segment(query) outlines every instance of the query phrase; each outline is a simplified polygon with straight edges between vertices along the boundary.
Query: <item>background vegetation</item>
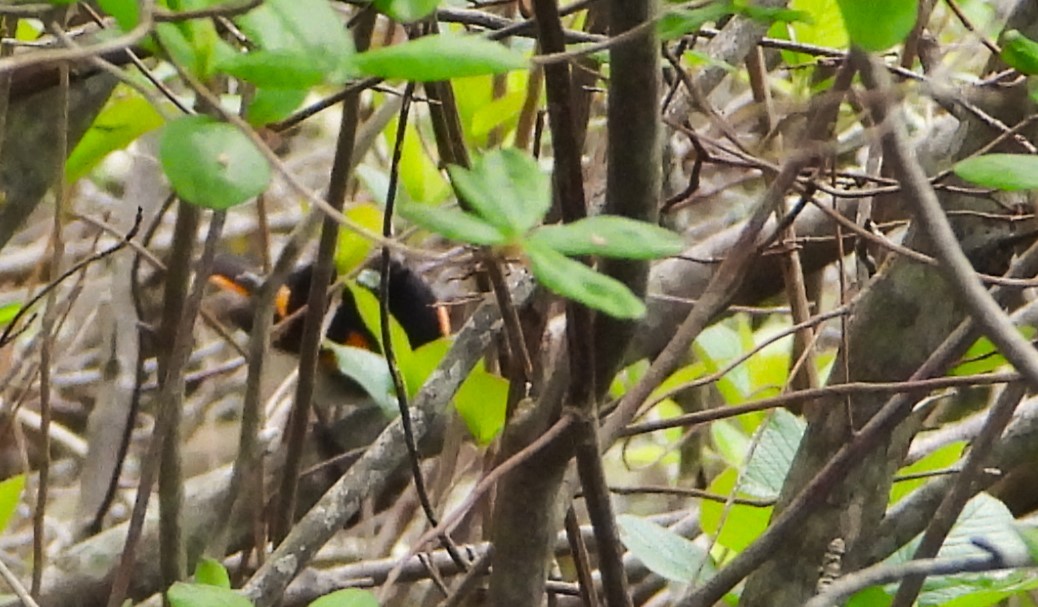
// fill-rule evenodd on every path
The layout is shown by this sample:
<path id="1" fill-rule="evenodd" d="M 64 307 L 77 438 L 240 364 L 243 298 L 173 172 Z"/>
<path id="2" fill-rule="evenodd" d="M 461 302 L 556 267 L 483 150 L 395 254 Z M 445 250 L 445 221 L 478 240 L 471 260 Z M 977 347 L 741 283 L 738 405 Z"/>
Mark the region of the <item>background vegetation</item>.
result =
<path id="1" fill-rule="evenodd" d="M 440 3 L 428 0 L 377 0 L 370 4 L 301 0 L 92 2 L 0 6 L 0 479 L 0 572 L 10 590 L 0 603 L 49 606 L 106 605 L 524 605 L 1033 605 L 1038 535 L 1028 523 L 1036 504 L 1038 354 L 1033 349 L 1035 138 L 1038 8 L 1027 0 L 742 0 L 681 3 L 623 0 Z M 454 320 L 455 335 L 413 350 L 376 295 L 395 257 L 430 280 Z M 341 276 L 387 357 L 322 342 L 321 324 L 333 275 Z M 314 264 L 299 358 L 270 347 L 278 288 L 301 262 Z M 253 296 L 249 332 L 236 331 L 226 298 L 208 283 L 217 252 L 248 256 L 264 281 Z M 354 402 L 319 408 L 322 351 L 369 392 Z"/>

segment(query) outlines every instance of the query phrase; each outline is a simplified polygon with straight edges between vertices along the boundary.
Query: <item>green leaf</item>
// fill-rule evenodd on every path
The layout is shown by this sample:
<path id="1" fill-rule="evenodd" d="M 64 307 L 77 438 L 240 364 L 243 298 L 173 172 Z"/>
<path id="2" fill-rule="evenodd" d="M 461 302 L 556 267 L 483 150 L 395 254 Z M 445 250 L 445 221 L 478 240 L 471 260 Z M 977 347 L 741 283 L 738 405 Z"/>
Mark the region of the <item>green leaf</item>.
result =
<path id="1" fill-rule="evenodd" d="M 988 154 L 964 159 L 956 164 L 952 169 L 960 178 L 980 186 L 1008 191 L 1038 189 L 1038 156 L 1017 154 Z"/>
<path id="2" fill-rule="evenodd" d="M 517 150 L 511 149 L 498 149 L 486 154 L 475 162 L 471 170 L 452 165 L 448 169 L 460 198 L 485 220 L 509 237 L 521 236 L 538 224 L 551 205 L 551 187 L 548 177 L 542 172 L 533 158 Z"/>
<path id="3" fill-rule="evenodd" d="M 249 139 L 235 127 L 204 116 L 190 116 L 177 119 L 166 126 L 160 141 L 159 155 L 162 166 L 174 189 L 181 198 L 193 204 L 213 209 L 225 209 L 249 200 L 265 190 L 272 174 L 267 161 Z"/>
<path id="4" fill-rule="evenodd" d="M 948 372 L 949 375 L 961 376 L 993 372 L 1009 364 L 1005 358 L 994 344 L 987 337 L 981 337 L 973 343 L 962 357 L 959 363 Z M 1033 339 L 1038 331 L 1035 327 L 1026 325 L 1017 327 L 1019 333 L 1028 340 Z"/>
<path id="5" fill-rule="evenodd" d="M 454 398 L 455 408 L 465 423 L 468 430 L 479 445 L 488 445 L 500 432 L 504 427 L 509 382 L 501 377 L 477 368 L 473 370 L 460 387 Z"/>
<path id="6" fill-rule="evenodd" d="M 710 2 L 696 8 L 689 9 L 683 8 L 675 8 L 667 11 L 660 19 L 657 25 L 658 36 L 664 41 L 672 40 L 697 31 L 704 25 L 710 22 L 715 22 L 733 13 L 732 2 L 726 1 L 724 2 Z"/>
<path id="7" fill-rule="evenodd" d="M 325 77 L 326 71 L 320 63 L 315 63 L 308 55 L 292 51 L 259 49 L 246 53 L 236 53 L 225 57 L 216 63 L 215 67 L 235 77 L 259 86 L 281 89 L 304 89 L 321 83 Z"/>
<path id="8" fill-rule="evenodd" d="M 452 240 L 478 245 L 495 246 L 506 244 L 509 240 L 498 229 L 476 216 L 459 210 L 418 204 L 409 204 L 399 206 L 400 215 L 422 228 L 441 235 Z"/>
<path id="9" fill-rule="evenodd" d="M 232 590 L 213 586 L 176 582 L 168 589 L 167 596 L 172 607 L 253 607 L 252 601 Z"/>
<path id="10" fill-rule="evenodd" d="M 220 562 L 210 558 L 201 558 L 196 565 L 194 575 L 195 583 L 222 588 L 230 589 L 231 585 L 228 573 L 226 569 Z"/>
<path id="11" fill-rule="evenodd" d="M 501 73 L 526 67 L 527 63 L 523 55 L 500 44 L 479 37 L 450 34 L 430 35 L 403 43 L 368 51 L 355 56 L 354 64 L 363 74 L 389 79 L 398 79 L 422 82 L 439 81 L 462 77 Z"/>
<path id="12" fill-rule="evenodd" d="M 838 0 L 844 23 L 850 38 L 853 43 L 865 50 L 873 52 L 881 52 L 903 41 L 913 28 L 917 18 L 917 0 Z"/>
<path id="13" fill-rule="evenodd" d="M 451 194 L 451 189 L 443 173 L 427 151 L 416 127 L 413 123 L 409 123 L 405 131 L 400 151 L 399 172 L 399 180 L 411 201 L 429 204 L 441 202 Z M 392 121 L 384 131 L 387 147 L 395 146 L 398 125 L 396 121 Z"/>
<path id="14" fill-rule="evenodd" d="M 338 235 L 338 241 L 335 254 L 335 267 L 339 275 L 348 275 L 365 260 L 373 249 L 373 243 L 368 239 L 345 227 L 340 227 Z M 351 207 L 344 211 L 344 215 L 352 221 L 370 230 L 379 232 L 382 222 L 382 211 L 372 203 L 367 203 Z"/>
<path id="15" fill-rule="evenodd" d="M 0 481 L 0 532 L 6 529 L 15 512 L 25 485 L 26 478 L 24 474 L 20 474 L 10 478 Z"/>
<path id="16" fill-rule="evenodd" d="M 155 129 L 162 125 L 164 119 L 148 101 L 130 87 L 122 86 L 116 89 L 105 106 L 70 154 L 65 167 L 67 183 L 72 183 L 89 173 L 111 152 L 123 149 L 142 135 Z"/>
<path id="17" fill-rule="evenodd" d="M 98 4 L 103 11 L 115 18 L 117 25 L 124 31 L 130 31 L 138 24 L 139 20 L 138 0 L 99 0 Z"/>
<path id="18" fill-rule="evenodd" d="M 569 224 L 545 226 L 534 231 L 528 239 L 568 256 L 593 255 L 615 258 L 648 260 L 679 254 L 686 246 L 680 235 L 655 225 L 619 216 L 604 215 L 583 219 Z"/>
<path id="19" fill-rule="evenodd" d="M 288 117 L 303 103 L 309 91 L 305 89 L 286 89 L 262 87 L 258 89 L 246 108 L 245 118 L 252 126 L 263 126 L 280 121 Z"/>
<path id="20" fill-rule="evenodd" d="M 6 304 L 0 305 L 0 327 L 9 324 L 16 316 L 21 309 L 22 305 L 19 303 L 10 303 Z"/>
<path id="21" fill-rule="evenodd" d="M 322 347 L 333 353 L 337 370 L 356 382 L 376 403 L 386 416 L 390 418 L 399 413 L 399 409 L 392 378 L 385 359 L 378 354 L 362 348 L 338 344 L 326 339 Z"/>
<path id="22" fill-rule="evenodd" d="M 645 304 L 621 283 L 555 251 L 532 243 L 527 243 L 524 249 L 530 261 L 533 274 L 542 285 L 558 294 L 618 318 L 639 318 L 645 315 Z"/>
<path id="23" fill-rule="evenodd" d="M 651 571 L 666 579 L 680 583 L 701 582 L 713 576 L 715 569 L 711 560 L 704 549 L 687 539 L 647 519 L 627 514 L 621 514 L 616 517 L 620 538 L 629 551 Z"/>
<path id="24" fill-rule="evenodd" d="M 380 348 L 384 347 L 381 332 L 381 318 L 380 303 L 376 294 L 378 290 L 380 275 L 377 270 L 364 270 L 358 277 L 357 283 L 347 283 L 347 287 L 351 292 L 360 315 L 367 329 L 376 339 Z M 390 334 L 397 363 L 402 366 L 407 365 L 412 355 L 412 349 L 406 333 L 396 318 L 390 316 Z"/>
<path id="25" fill-rule="evenodd" d="M 740 490 L 750 495 L 763 499 L 776 499 L 781 489 L 806 428 L 806 422 L 784 409 L 775 409 L 760 436 L 758 444 L 746 466 Z"/>
<path id="26" fill-rule="evenodd" d="M 966 445 L 965 441 L 957 441 L 944 446 L 929 454 L 918 461 L 901 469 L 898 474 L 900 476 L 913 475 L 947 469 L 956 463 L 961 456 Z M 929 482 L 932 478 L 919 477 L 914 479 L 895 482 L 892 486 L 889 503 L 893 504 L 906 496 L 916 489 Z"/>
<path id="27" fill-rule="evenodd" d="M 289 70 L 302 70 L 302 75 L 270 75 L 289 79 L 308 80 L 316 72 L 323 74 L 325 82 L 340 83 L 351 75 L 350 62 L 354 55 L 354 47 L 339 16 L 325 0 L 265 0 L 260 6 L 234 20 L 260 49 L 276 54 Z M 293 62 L 285 57 L 295 57 Z"/>
<path id="28" fill-rule="evenodd" d="M 410 23 L 422 19 L 430 14 L 437 8 L 438 0 L 374 0 L 373 4 L 375 8 L 395 21 L 403 23 Z"/>
<path id="29" fill-rule="evenodd" d="M 1033 75 L 1038 74 L 1038 43 L 1027 38 L 1017 30 L 1009 30 L 1002 36 L 1002 46 L 1001 57 L 1009 66 L 1026 75 Z"/>
<path id="30" fill-rule="evenodd" d="M 372 593 L 366 590 L 356 589 L 343 589 L 328 594 L 315 600 L 308 607 L 379 607 L 378 601 Z"/>
<path id="31" fill-rule="evenodd" d="M 730 508 L 724 503 L 712 500 L 702 500 L 700 504 L 701 512 L 701 522 L 704 532 L 716 536 L 718 544 L 738 552 L 743 550 L 755 541 L 767 527 L 773 509 L 769 507 L 760 507 L 743 504 L 733 504 Z M 728 468 L 710 483 L 707 491 L 719 495 L 728 495 L 733 491 L 738 474 L 736 468 Z M 742 498 L 750 498 L 754 497 L 740 490 L 735 496 Z"/>

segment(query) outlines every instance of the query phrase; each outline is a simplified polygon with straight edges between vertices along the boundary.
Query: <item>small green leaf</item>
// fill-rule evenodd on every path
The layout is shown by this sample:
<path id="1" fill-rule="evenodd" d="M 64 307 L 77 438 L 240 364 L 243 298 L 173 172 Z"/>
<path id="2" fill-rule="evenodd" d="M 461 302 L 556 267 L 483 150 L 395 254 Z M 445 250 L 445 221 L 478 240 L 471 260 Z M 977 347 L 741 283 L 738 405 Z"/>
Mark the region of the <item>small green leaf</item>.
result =
<path id="1" fill-rule="evenodd" d="M 627 514 L 621 514 L 616 517 L 620 538 L 629 551 L 651 571 L 664 578 L 679 583 L 701 582 L 713 576 L 715 569 L 711 560 L 705 550 L 691 541 L 647 519 Z"/>
<path id="2" fill-rule="evenodd" d="M 480 369 L 474 369 L 459 388 L 454 400 L 456 409 L 471 434 L 479 445 L 488 445 L 504 427 L 508 387 L 508 380 Z"/>
<path id="3" fill-rule="evenodd" d="M 72 151 L 65 165 L 66 179 L 69 183 L 73 183 L 90 172 L 111 152 L 123 149 L 142 135 L 155 129 L 162 125 L 164 119 L 146 99 L 129 87 L 120 86 L 113 94 L 103 109 Z"/>
<path id="4" fill-rule="evenodd" d="M 767 499 L 777 498 L 806 429 L 806 422 L 784 409 L 775 409 L 760 436 L 758 444 L 746 466 L 740 490 L 758 498 Z"/>
<path id="5" fill-rule="evenodd" d="M 103 11 L 115 18 L 117 25 L 124 31 L 130 31 L 139 23 L 139 9 L 137 0 L 99 0 L 98 4 Z"/>
<path id="6" fill-rule="evenodd" d="M 422 19 L 430 14 L 436 9 L 439 2 L 438 0 L 374 0 L 373 4 L 375 8 L 395 21 L 403 23 L 411 23 Z"/>
<path id="7" fill-rule="evenodd" d="M 399 413 L 399 409 L 392 378 L 385 359 L 373 352 L 360 348 L 338 344 L 327 339 L 322 346 L 334 354 L 337 369 L 343 374 L 356 382 L 376 403 L 386 416 L 390 418 Z"/>
<path id="8" fill-rule="evenodd" d="M 448 170 L 460 198 L 474 209 L 481 217 L 494 226 L 502 233 L 513 238 L 524 234 L 539 223 L 551 205 L 551 187 L 548 177 L 542 172 L 533 158 L 517 150 L 511 149 L 499 149 L 486 154 L 475 162 L 471 170 L 451 165 Z"/>
<path id="9" fill-rule="evenodd" d="M 231 588 L 230 578 L 226 569 L 220 562 L 210 558 L 201 558 L 196 565 L 194 577 L 197 584 L 212 586 L 227 589 Z"/>
<path id="10" fill-rule="evenodd" d="M 676 233 L 651 224 L 619 216 L 594 216 L 568 224 L 539 227 L 528 239 L 568 256 L 597 255 L 606 257 L 649 260 L 679 254 L 685 247 L 684 240 Z"/>
<path id="11" fill-rule="evenodd" d="M 462 77 L 501 73 L 526 67 L 527 62 L 523 55 L 500 44 L 479 37 L 450 34 L 443 34 L 423 37 L 410 41 L 361 53 L 354 57 L 354 64 L 363 74 L 389 79 L 398 79 L 422 82 L 439 81 Z"/>
<path id="12" fill-rule="evenodd" d="M 25 485 L 26 478 L 24 474 L 20 474 L 10 478 L 0 481 L 0 532 L 6 529 L 15 512 Z"/>
<path id="13" fill-rule="evenodd" d="M 917 0 L 838 0 L 844 23 L 850 38 L 853 43 L 865 50 L 873 52 L 881 52 L 903 41 L 913 28 L 917 18 Z"/>
<path id="14" fill-rule="evenodd" d="M 315 72 L 323 73 L 325 82 L 340 83 L 352 74 L 349 64 L 354 54 L 354 47 L 339 16 L 325 0 L 266 0 L 259 6 L 234 20 L 260 49 L 295 58 L 286 65 L 290 69 L 299 69 L 304 72 L 304 76 L 274 75 L 269 76 L 306 80 Z"/>
<path id="15" fill-rule="evenodd" d="M 247 53 L 237 53 L 223 57 L 215 67 L 235 77 L 259 86 L 281 89 L 304 89 L 319 84 L 323 81 L 326 72 L 320 64 L 316 64 L 307 54 L 292 51 L 258 49 Z"/>
<path id="16" fill-rule="evenodd" d="M 252 126 L 263 126 L 280 121 L 288 117 L 303 103 L 308 93 L 308 89 L 284 89 L 259 87 L 246 108 L 245 118 Z"/>
<path id="17" fill-rule="evenodd" d="M 760 507 L 743 504 L 734 504 L 730 507 L 723 503 L 712 500 L 702 500 L 700 504 L 701 512 L 701 523 L 705 533 L 716 536 L 717 543 L 738 552 L 752 544 L 767 527 L 773 510 L 771 507 Z M 707 490 L 718 495 L 729 495 L 734 489 L 738 474 L 736 468 L 727 468 L 710 483 Z M 740 490 L 735 496 L 743 498 L 755 498 Z"/>
<path id="18" fill-rule="evenodd" d="M 335 254 L 335 266 L 339 275 L 349 275 L 366 259 L 373 248 L 373 243 L 368 239 L 345 227 L 340 227 L 338 235 L 338 241 Z M 382 211 L 372 202 L 351 207 L 344 211 L 344 215 L 355 223 L 375 232 L 379 231 L 382 223 Z"/>
<path id="19" fill-rule="evenodd" d="M 639 318 L 645 315 L 645 304 L 620 282 L 597 272 L 582 263 L 568 258 L 554 250 L 531 243 L 526 243 L 524 250 L 529 258 L 533 274 L 542 285 L 558 294 L 618 318 Z"/>
<path id="20" fill-rule="evenodd" d="M 667 11 L 660 19 L 657 25 L 657 30 L 661 40 L 666 41 L 672 40 L 697 31 L 704 25 L 710 22 L 715 22 L 733 13 L 733 7 L 731 2 L 724 2 L 711 2 L 696 8 L 689 9 L 683 8 L 675 8 Z"/>
<path id="21" fill-rule="evenodd" d="M 1015 154 L 988 154 L 964 159 L 956 164 L 952 169 L 960 178 L 980 186 L 1008 191 L 1038 189 L 1038 156 Z"/>
<path id="22" fill-rule="evenodd" d="M 1017 30 L 1009 30 L 1002 36 L 1002 46 L 1001 57 L 1009 66 L 1026 75 L 1033 75 L 1038 74 L 1038 43 L 1027 38 Z"/>
<path id="23" fill-rule="evenodd" d="M 160 140 L 159 155 L 163 168 L 174 189 L 181 198 L 193 204 L 214 209 L 225 209 L 246 201 L 264 191 L 270 179 L 271 173 L 267 161 L 249 139 L 235 127 L 204 116 L 181 117 L 167 125 Z"/>
<path id="24" fill-rule="evenodd" d="M 233 590 L 213 586 L 176 582 L 168 589 L 167 596 L 172 607 L 253 607 L 252 601 Z"/>
<path id="25" fill-rule="evenodd" d="M 477 245 L 492 246 L 502 245 L 508 242 L 507 238 L 493 226 L 476 216 L 459 210 L 416 204 L 402 205 L 399 209 L 400 215 L 419 226 L 425 229 L 453 240 Z"/>
<path id="26" fill-rule="evenodd" d="M 0 305 L 0 327 L 9 324 L 16 316 L 21 309 L 22 305 L 19 303 L 10 303 L 6 304 Z"/>
<path id="27" fill-rule="evenodd" d="M 379 607 L 378 599 L 369 591 L 357 589 L 343 589 L 331 593 L 317 599 L 308 605 L 308 607 Z"/>

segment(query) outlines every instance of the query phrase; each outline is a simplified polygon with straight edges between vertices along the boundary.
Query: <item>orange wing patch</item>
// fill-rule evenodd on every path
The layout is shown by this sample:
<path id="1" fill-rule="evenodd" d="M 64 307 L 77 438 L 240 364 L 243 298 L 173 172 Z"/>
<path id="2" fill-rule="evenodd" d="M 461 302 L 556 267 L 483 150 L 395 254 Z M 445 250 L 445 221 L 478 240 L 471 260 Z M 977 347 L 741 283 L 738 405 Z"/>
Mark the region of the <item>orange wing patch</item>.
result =
<path id="1" fill-rule="evenodd" d="M 231 292 L 246 298 L 251 295 L 250 291 L 244 286 L 236 282 L 232 279 L 226 276 L 214 274 L 209 277 L 209 282 L 220 289 Z"/>

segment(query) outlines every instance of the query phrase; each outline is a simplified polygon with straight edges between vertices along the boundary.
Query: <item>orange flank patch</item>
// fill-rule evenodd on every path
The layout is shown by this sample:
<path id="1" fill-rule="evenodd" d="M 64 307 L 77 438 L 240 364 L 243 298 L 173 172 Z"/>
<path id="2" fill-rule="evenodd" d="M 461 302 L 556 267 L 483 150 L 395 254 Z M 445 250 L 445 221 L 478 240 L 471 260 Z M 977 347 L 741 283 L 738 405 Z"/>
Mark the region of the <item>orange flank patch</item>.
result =
<path id="1" fill-rule="evenodd" d="M 222 275 L 218 275 L 214 274 L 209 277 L 209 282 L 220 289 L 234 293 L 243 297 L 250 297 L 250 291 L 244 286 L 236 282 L 230 278 Z"/>
<path id="2" fill-rule="evenodd" d="M 289 288 L 286 286 L 281 286 L 279 289 L 275 299 L 275 311 L 278 318 L 283 319 L 289 316 L 290 314 L 289 306 L 291 293 Z"/>
<path id="3" fill-rule="evenodd" d="M 451 335 L 451 324 L 448 311 L 446 306 L 438 303 L 435 307 L 437 317 L 440 331 L 442 336 L 447 336 Z"/>
<path id="4" fill-rule="evenodd" d="M 374 349 L 370 342 L 361 332 L 353 331 L 348 335 L 344 345 L 346 345 L 373 351 Z"/>

